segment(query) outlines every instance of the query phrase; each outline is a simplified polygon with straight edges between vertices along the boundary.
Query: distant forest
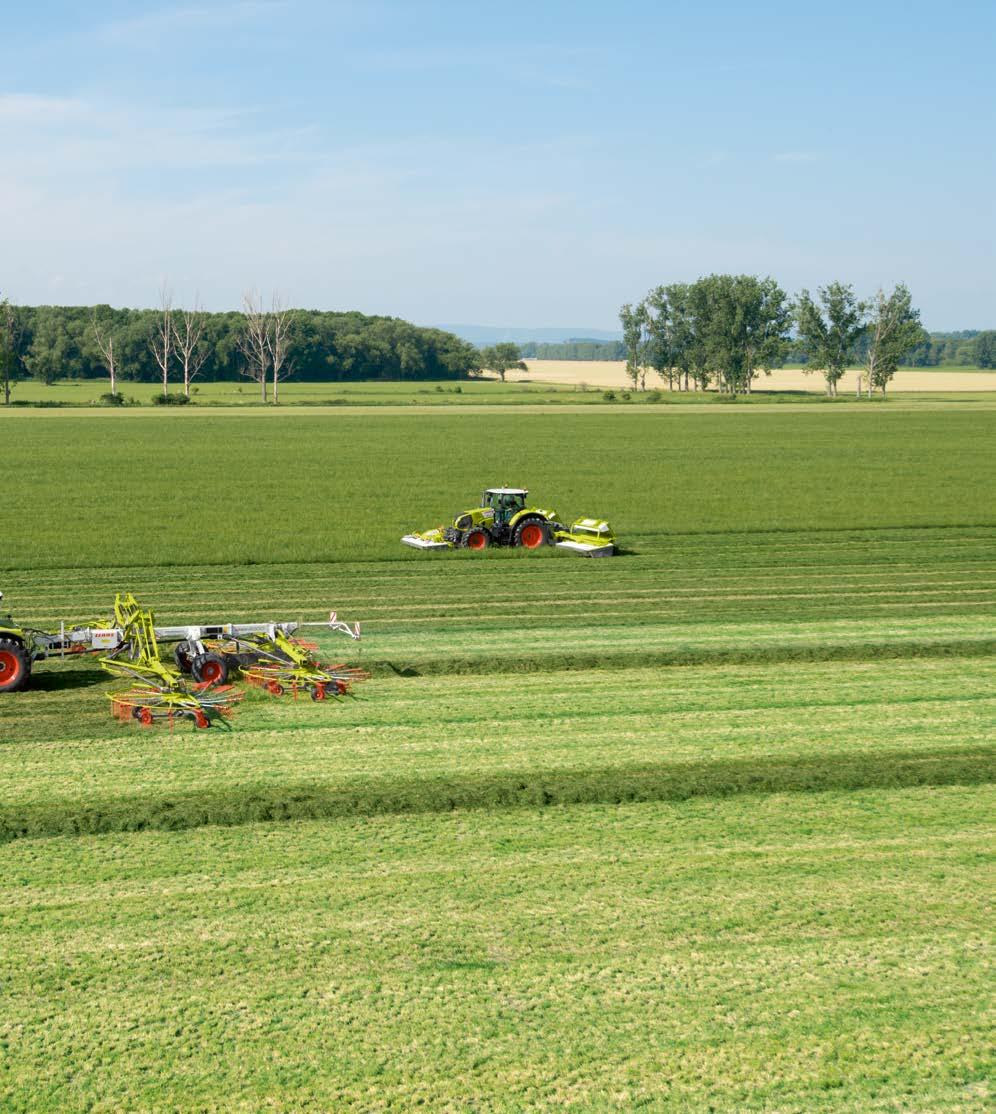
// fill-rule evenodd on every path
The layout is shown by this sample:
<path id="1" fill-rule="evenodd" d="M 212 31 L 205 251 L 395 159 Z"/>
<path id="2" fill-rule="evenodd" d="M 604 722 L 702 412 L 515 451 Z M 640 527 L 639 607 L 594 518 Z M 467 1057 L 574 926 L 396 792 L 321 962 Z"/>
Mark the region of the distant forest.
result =
<path id="1" fill-rule="evenodd" d="M 419 327 L 399 319 L 346 312 L 288 310 L 286 372 L 306 381 L 413 380 L 459 380 L 480 369 L 480 353 L 476 347 L 443 330 Z M 10 354 L 12 378 L 31 378 L 48 383 L 60 379 L 107 379 L 109 370 L 98 339 L 112 340 L 119 381 L 161 382 L 164 377 L 153 347 L 163 317 L 161 309 L 115 309 L 105 305 L 95 307 L 10 306 L 4 346 Z M 242 343 L 247 325 L 245 314 L 237 312 L 199 313 L 199 381 L 233 381 L 249 373 Z M 170 368 L 169 383 L 181 386 L 182 374 L 178 367 Z M 182 311 L 174 310 L 174 322 Z"/>
<path id="2" fill-rule="evenodd" d="M 918 367 L 959 366 L 996 368 L 996 343 L 993 332 L 983 333 L 979 330 L 965 330 L 954 332 L 930 332 L 927 339 L 913 348 L 903 360 L 903 366 Z M 584 338 L 573 338 L 561 343 L 544 343 L 530 342 L 520 346 L 523 359 L 534 359 L 593 361 L 617 361 L 626 359 L 626 348 L 622 341 L 601 341 Z M 807 358 L 803 345 L 797 340 L 790 340 L 781 366 L 805 366 Z M 855 346 L 852 362 L 856 365 L 863 362 L 868 338 L 862 338 Z"/>

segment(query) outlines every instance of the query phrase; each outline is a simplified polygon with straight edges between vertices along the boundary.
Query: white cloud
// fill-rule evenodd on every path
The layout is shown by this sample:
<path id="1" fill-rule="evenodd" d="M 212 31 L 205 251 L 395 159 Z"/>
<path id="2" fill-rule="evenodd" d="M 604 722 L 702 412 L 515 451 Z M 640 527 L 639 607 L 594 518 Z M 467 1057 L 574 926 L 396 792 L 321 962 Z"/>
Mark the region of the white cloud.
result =
<path id="1" fill-rule="evenodd" d="M 162 37 L 215 28 L 229 29 L 258 21 L 279 13 L 288 7 L 286 0 L 231 0 L 231 2 L 209 5 L 186 5 L 161 8 L 134 16 L 107 22 L 96 27 L 93 34 L 101 40 L 119 45 L 150 45 L 161 49 Z"/>
<path id="2" fill-rule="evenodd" d="M 788 151 L 786 152 L 776 153 L 773 157 L 774 161 L 779 163 L 798 164 L 811 163 L 819 161 L 821 157 L 820 153 L 809 151 Z"/>

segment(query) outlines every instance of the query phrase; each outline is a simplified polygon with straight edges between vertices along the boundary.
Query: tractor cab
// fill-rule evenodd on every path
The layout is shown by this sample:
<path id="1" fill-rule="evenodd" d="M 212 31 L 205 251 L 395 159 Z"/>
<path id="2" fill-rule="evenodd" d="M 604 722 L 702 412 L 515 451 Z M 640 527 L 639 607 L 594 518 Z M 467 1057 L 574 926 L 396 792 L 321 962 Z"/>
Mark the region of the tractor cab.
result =
<path id="1" fill-rule="evenodd" d="M 525 500 L 528 493 L 527 489 L 507 488 L 493 488 L 485 491 L 482 497 L 481 507 L 493 509 L 494 515 L 494 521 L 496 525 L 503 526 L 508 524 L 514 515 L 525 508 Z"/>

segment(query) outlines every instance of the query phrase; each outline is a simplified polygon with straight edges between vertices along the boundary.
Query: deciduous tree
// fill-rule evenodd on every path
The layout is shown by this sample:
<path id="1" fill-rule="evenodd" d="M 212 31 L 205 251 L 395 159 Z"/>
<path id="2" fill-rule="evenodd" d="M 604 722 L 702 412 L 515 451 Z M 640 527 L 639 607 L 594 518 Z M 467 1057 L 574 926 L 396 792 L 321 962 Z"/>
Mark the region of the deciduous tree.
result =
<path id="1" fill-rule="evenodd" d="M 880 288 L 872 301 L 870 320 L 868 328 L 869 341 L 865 367 L 867 379 L 867 391 L 869 399 L 874 389 L 879 389 L 884 394 L 904 355 L 923 339 L 924 331 L 920 323 L 919 311 L 913 307 L 910 291 L 905 284 L 899 283 L 888 297 Z"/>
<path id="2" fill-rule="evenodd" d="M 865 330 L 866 306 L 856 298 L 851 286 L 837 281 L 817 290 L 818 303 L 812 299 L 808 291 L 804 289 L 799 296 L 796 307 L 796 323 L 809 368 L 823 372 L 828 398 L 837 396 L 837 385 L 845 370 L 855 343 Z"/>
<path id="3" fill-rule="evenodd" d="M 172 359 L 174 336 L 172 298 L 172 293 L 165 282 L 160 286 L 159 299 L 159 309 L 150 341 L 150 348 L 161 376 L 164 397 L 168 396 L 168 385 L 169 371 Z"/>
<path id="4" fill-rule="evenodd" d="M 518 345 L 510 342 L 504 342 L 484 348 L 481 353 L 481 363 L 484 370 L 490 370 L 496 372 L 503 383 L 508 371 L 514 369 L 528 371 L 527 365 L 522 359 Z"/>
<path id="5" fill-rule="evenodd" d="M 186 397 L 190 397 L 190 383 L 202 370 L 210 354 L 208 346 L 203 343 L 206 324 L 206 316 L 196 296 L 191 310 L 183 309 L 174 314 L 172 326 L 174 345 L 183 376 L 183 392 Z"/>

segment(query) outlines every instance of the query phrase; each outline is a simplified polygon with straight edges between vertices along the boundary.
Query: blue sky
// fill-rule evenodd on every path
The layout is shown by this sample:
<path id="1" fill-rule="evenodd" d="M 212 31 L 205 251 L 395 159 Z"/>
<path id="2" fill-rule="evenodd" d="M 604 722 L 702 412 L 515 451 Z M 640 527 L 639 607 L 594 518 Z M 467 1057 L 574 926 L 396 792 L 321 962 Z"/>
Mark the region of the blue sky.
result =
<path id="1" fill-rule="evenodd" d="M 840 277 L 863 292 L 908 281 L 929 328 L 996 327 L 996 67 L 996 2 L 741 3 L 550 0 L 523 2 L 240 0 L 88 4 L 42 1 L 5 11 L 0 57 L 0 288 L 18 302 L 153 304 L 164 278 L 185 302 L 196 295 L 211 309 L 235 308 L 245 288 L 276 289 L 296 305 L 398 314 L 417 321 L 614 328 L 618 306 L 655 284 L 722 270 L 774 274 L 790 292 Z"/>

